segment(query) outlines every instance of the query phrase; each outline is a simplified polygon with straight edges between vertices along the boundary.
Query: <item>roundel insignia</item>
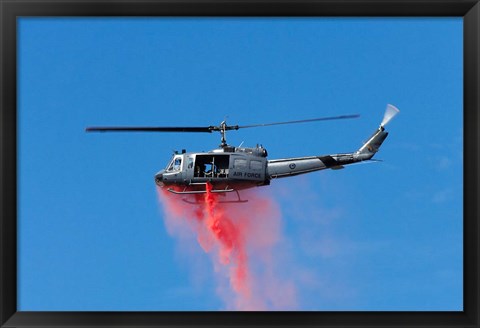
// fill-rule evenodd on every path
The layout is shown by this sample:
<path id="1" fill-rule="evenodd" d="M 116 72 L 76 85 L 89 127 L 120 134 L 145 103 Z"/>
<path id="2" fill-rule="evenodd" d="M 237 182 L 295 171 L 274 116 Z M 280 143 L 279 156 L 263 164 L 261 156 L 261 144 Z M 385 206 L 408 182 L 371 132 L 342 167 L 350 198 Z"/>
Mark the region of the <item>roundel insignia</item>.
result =
<path id="1" fill-rule="evenodd" d="M 296 164 L 295 163 L 291 163 L 289 166 L 289 168 L 293 170 L 294 168 L 295 170 Z"/>

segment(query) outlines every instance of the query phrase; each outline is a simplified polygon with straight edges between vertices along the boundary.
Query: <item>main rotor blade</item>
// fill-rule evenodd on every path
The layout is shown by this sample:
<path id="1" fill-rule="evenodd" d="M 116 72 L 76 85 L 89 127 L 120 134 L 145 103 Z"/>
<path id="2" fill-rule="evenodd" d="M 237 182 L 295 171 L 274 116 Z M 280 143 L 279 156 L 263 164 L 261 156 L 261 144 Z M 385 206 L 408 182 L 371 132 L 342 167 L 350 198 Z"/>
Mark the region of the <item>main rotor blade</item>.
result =
<path id="1" fill-rule="evenodd" d="M 213 129 L 212 127 L 87 127 L 86 130 L 88 132 L 204 132 L 211 133 Z"/>
<path id="2" fill-rule="evenodd" d="M 361 115 L 357 114 L 354 114 L 350 115 L 344 115 L 331 117 L 327 117 L 310 119 L 291 121 L 283 122 L 270 123 L 262 124 L 249 125 L 243 126 L 238 126 L 238 128 L 246 128 L 257 127 L 268 126 L 277 125 L 288 124 L 303 123 L 317 121 L 335 120 L 342 119 L 346 119 L 357 118 Z"/>

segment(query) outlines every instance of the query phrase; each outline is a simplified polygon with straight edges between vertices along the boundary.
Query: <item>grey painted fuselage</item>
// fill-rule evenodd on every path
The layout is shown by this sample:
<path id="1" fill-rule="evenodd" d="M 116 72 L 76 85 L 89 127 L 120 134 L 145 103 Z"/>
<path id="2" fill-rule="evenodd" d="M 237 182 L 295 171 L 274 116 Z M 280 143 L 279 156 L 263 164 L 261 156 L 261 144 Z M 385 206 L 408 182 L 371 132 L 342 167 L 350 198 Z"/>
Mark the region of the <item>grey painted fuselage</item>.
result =
<path id="1" fill-rule="evenodd" d="M 342 169 L 346 165 L 368 160 L 372 158 L 388 135 L 383 126 L 380 126 L 362 147 L 355 152 L 336 154 L 267 160 L 267 152 L 263 147 L 249 148 L 224 147 L 205 153 L 189 153 L 175 154 L 167 167 L 156 174 L 155 179 L 158 186 L 170 188 L 168 190 L 175 193 L 200 193 L 205 192 L 205 186 L 207 182 L 214 186 L 216 192 L 246 189 L 257 186 L 268 185 L 272 179 L 287 177 L 303 174 L 325 169 Z"/>

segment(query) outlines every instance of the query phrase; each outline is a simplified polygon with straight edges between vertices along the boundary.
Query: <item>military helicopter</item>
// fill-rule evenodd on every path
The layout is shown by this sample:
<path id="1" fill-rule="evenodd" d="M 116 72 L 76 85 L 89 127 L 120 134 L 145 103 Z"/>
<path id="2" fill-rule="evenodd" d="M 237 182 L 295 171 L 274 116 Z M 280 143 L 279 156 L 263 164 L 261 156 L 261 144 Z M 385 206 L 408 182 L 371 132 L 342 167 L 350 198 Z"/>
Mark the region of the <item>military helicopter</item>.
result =
<path id="1" fill-rule="evenodd" d="M 302 157 L 297 157 L 267 160 L 267 150 L 262 146 L 257 146 L 253 148 L 232 146 L 226 143 L 226 132 L 239 129 L 330 120 L 349 119 L 359 117 L 359 115 L 347 115 L 281 122 L 240 126 L 236 125 L 230 126 L 224 121 L 217 126 L 195 127 L 87 127 L 86 132 L 172 132 L 211 133 L 217 130 L 221 135 L 221 143 L 218 148 L 207 152 L 187 152 L 183 149 L 181 153 L 175 152 L 166 167 L 155 174 L 155 183 L 159 186 L 176 195 L 192 195 L 203 194 L 208 192 L 224 194 L 235 192 L 238 200 L 224 202 L 244 202 L 237 191 L 255 187 L 269 185 L 271 180 L 303 174 L 325 169 L 343 169 L 345 165 L 371 160 L 389 134 L 385 130 L 385 125 L 400 112 L 395 106 L 388 104 L 381 124 L 360 148 L 355 152 Z"/>

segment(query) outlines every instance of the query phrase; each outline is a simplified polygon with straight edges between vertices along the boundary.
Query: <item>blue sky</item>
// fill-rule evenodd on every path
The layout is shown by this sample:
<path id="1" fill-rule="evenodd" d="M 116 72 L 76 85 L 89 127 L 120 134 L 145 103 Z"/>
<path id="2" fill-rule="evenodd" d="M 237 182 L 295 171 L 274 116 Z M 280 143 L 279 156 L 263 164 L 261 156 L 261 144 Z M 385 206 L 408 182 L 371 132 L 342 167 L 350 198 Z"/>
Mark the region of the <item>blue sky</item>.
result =
<path id="1" fill-rule="evenodd" d="M 271 159 L 354 151 L 379 125 L 388 102 L 402 111 L 386 128 L 391 133 L 376 157 L 384 162 L 323 171 L 273 182 L 262 191 L 274 199 L 281 213 L 281 240 L 274 253 L 282 259 L 281 274 L 296 287 L 297 310 L 462 310 L 463 127 L 462 19 L 453 18 L 19 18 L 18 65 L 18 185 L 18 309 L 23 311 L 130 310 L 221 310 L 226 307 L 220 295 L 210 257 L 198 247 L 187 246 L 167 232 L 153 181 L 154 174 L 165 166 L 173 150 L 206 151 L 219 145 L 219 134 L 87 134 L 84 127 L 96 125 L 205 126 L 217 124 L 227 117 L 230 124 L 252 124 L 359 113 L 360 119 L 242 130 L 228 133 L 229 144 L 265 145 Z"/>

